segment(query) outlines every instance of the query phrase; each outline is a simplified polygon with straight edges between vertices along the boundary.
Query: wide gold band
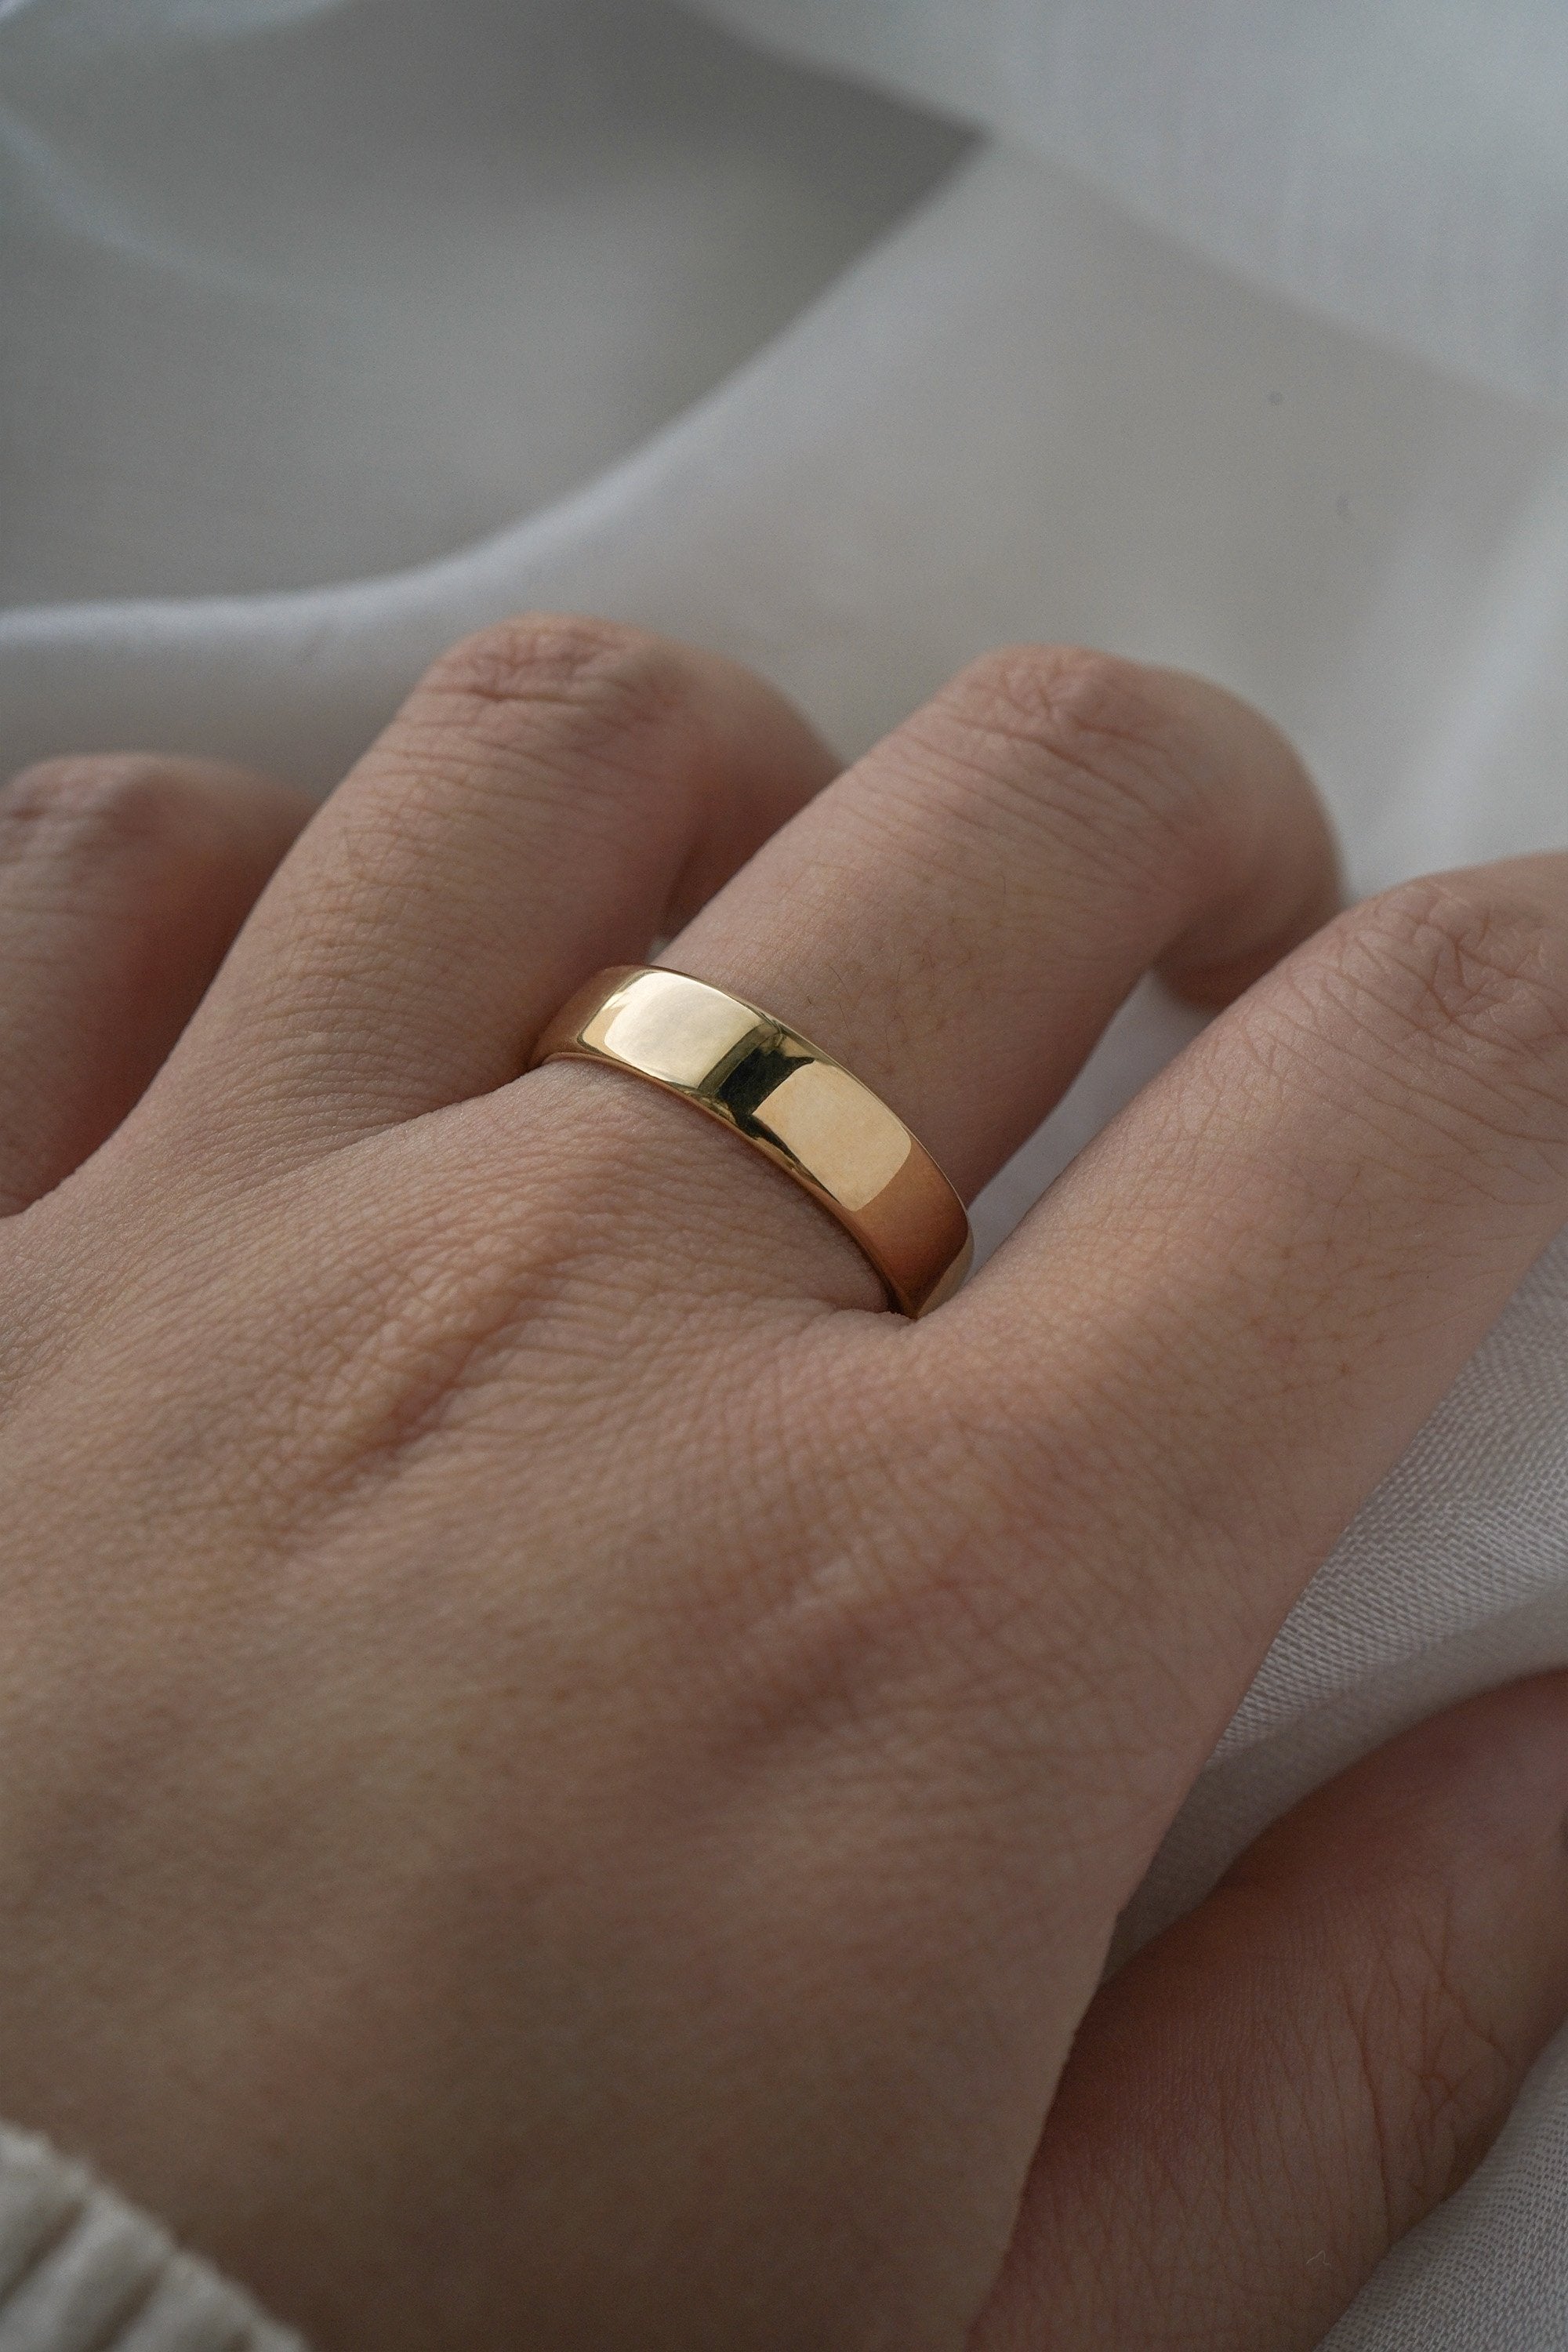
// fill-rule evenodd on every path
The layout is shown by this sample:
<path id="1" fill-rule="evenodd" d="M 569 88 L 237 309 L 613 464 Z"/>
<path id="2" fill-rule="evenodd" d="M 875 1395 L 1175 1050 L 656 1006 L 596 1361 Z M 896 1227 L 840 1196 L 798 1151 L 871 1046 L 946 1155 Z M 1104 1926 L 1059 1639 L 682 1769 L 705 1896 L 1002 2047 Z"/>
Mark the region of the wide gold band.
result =
<path id="1" fill-rule="evenodd" d="M 927 1312 L 956 1291 L 973 1259 L 973 1238 L 963 1202 L 922 1146 L 878 1096 L 804 1036 L 761 1009 L 705 982 L 663 968 L 629 966 L 604 970 L 563 1006 L 537 1045 L 532 1066 L 563 1056 L 595 1060 L 633 1072 L 689 1102 L 734 1130 L 789 1172 L 847 1228 L 882 1277 L 893 1304 L 911 1318 Z"/>

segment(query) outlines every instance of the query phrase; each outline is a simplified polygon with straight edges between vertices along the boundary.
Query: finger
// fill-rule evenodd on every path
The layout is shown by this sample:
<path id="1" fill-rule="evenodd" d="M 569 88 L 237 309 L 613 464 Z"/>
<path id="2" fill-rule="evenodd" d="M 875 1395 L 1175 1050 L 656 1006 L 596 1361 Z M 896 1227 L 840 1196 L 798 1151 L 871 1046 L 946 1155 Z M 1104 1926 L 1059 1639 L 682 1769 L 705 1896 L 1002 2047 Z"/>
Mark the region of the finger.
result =
<path id="1" fill-rule="evenodd" d="M 1121 1860 L 1134 1880 L 1181 1793 L 1222 1728 L 1285 1612 L 1378 1478 L 1392 1467 L 1568 1212 L 1568 856 L 1549 856 L 1398 888 L 1342 916 L 1209 1027 L 1068 1171 L 966 1294 L 931 1325 L 930 1392 L 959 1395 L 975 1475 L 1006 1500 L 1013 1528 L 990 1580 L 1016 1591 L 1048 1524 L 1061 1562 L 1037 1608 L 1037 1652 L 1015 1643 L 1019 1675 L 1068 1672 L 1104 1734 L 1152 1764 Z M 1096 1466 L 1093 1491 L 1069 1471 L 1088 1447 Z"/>
<path id="2" fill-rule="evenodd" d="M 523 1068 L 537 1031 L 580 982 L 604 963 L 644 956 L 656 934 L 683 917 L 834 772 L 837 763 L 790 707 L 759 680 L 729 663 L 607 622 L 536 615 L 485 631 L 440 659 L 327 805 L 259 908 L 184 1057 L 195 1085 L 244 1038 L 247 1097 L 264 1096 L 279 1141 L 289 1131 L 329 1142 L 499 1087 Z"/>
<path id="3" fill-rule="evenodd" d="M 668 949 L 668 961 L 767 1007 L 837 1056 L 892 1105 L 966 1194 L 975 1190 L 1032 1130 L 1070 1081 L 1120 1003 L 1152 964 L 1196 999 L 1223 1002 L 1323 919 L 1338 902 L 1335 861 L 1326 819 L 1298 759 L 1272 727 L 1230 695 L 1195 679 L 1073 649 L 1022 647 L 990 656 L 970 668 L 773 838 Z"/>
<path id="4" fill-rule="evenodd" d="M 308 802 L 284 786 L 224 765 L 140 754 L 58 760 L 23 772 L 0 793 L 0 1212 L 15 1212 L 54 1187 L 112 1131 L 141 1095 L 184 1026 L 261 887 L 310 812 Z"/>
<path id="5" fill-rule="evenodd" d="M 1499 2132 L 1529 2064 L 1568 2011 L 1568 1675 L 1559 1674 L 1489 1695 L 1411 1731 L 1313 1796 L 1271 1830 L 1195 1912 L 1141 1953 L 1093 2001 L 1068 2061 L 1026 2193 L 1011 2252 L 971 2352 L 1144 2352 L 1201 2343 L 1205 2352 L 1300 2352 L 1318 2342 L 1391 2245 L 1462 2182 Z"/>

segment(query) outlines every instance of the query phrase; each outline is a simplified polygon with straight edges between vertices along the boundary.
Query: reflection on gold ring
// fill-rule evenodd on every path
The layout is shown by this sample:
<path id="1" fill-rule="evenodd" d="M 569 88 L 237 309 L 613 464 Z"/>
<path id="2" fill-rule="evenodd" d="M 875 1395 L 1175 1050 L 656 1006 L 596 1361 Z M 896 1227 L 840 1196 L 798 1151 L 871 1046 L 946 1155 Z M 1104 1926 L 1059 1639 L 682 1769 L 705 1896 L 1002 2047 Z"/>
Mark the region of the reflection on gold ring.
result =
<path id="1" fill-rule="evenodd" d="M 880 1274 L 893 1304 L 910 1317 L 924 1314 L 956 1291 L 973 1258 L 973 1240 L 963 1202 L 927 1151 L 880 1098 L 834 1059 L 775 1017 L 717 987 L 663 967 L 610 967 L 575 994 L 552 1022 L 535 1050 L 533 1066 L 563 1056 L 604 1062 L 643 1076 L 729 1126 L 786 1171 L 847 1228 Z"/>

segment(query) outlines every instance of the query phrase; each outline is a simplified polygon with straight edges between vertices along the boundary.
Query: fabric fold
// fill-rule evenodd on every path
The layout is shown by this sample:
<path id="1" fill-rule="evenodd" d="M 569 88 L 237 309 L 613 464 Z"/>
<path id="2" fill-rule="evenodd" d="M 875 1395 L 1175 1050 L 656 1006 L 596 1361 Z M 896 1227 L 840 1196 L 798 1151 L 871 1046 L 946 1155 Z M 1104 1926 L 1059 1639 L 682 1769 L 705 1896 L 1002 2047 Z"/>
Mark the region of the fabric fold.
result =
<path id="1" fill-rule="evenodd" d="M 1207 0 L 1177 8 L 1159 0 L 696 0 L 710 15 L 754 38 L 1029 146 L 1238 276 L 1492 388 L 1562 407 L 1568 392 L 1568 16 L 1547 0 Z"/>

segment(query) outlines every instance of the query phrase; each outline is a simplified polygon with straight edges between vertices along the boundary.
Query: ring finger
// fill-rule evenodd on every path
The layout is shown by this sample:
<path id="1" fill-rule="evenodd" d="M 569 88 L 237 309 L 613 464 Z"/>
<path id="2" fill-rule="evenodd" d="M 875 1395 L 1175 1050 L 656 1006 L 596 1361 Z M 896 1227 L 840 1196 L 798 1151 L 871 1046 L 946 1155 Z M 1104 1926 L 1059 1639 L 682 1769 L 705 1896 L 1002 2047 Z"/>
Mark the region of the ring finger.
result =
<path id="1" fill-rule="evenodd" d="M 1074 649 L 1015 647 L 978 661 L 773 839 L 668 948 L 668 961 L 760 1003 L 823 1045 L 889 1101 L 967 1196 L 990 1176 L 1053 1105 L 1132 985 L 1153 964 L 1196 1001 L 1224 1003 L 1330 915 L 1338 900 L 1334 851 L 1321 807 L 1289 745 L 1252 709 L 1204 681 Z"/>

